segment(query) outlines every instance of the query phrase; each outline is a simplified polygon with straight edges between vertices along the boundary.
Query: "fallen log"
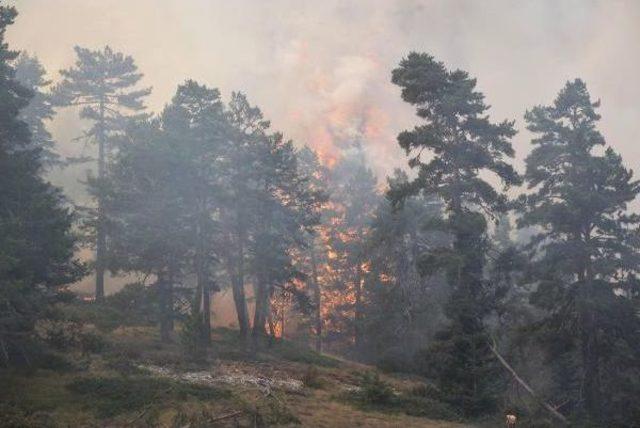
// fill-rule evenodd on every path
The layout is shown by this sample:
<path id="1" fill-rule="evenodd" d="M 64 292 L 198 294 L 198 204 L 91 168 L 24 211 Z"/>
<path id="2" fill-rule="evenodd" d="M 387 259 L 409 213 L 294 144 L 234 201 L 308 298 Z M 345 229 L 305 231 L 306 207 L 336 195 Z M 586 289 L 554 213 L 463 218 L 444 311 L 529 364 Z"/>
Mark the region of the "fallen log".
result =
<path id="1" fill-rule="evenodd" d="M 537 402 L 557 419 L 567 426 L 568 423 L 566 417 L 556 410 L 557 409 L 541 399 L 539 397 L 535 392 L 517 373 L 498 351 L 495 340 L 493 340 L 491 344 L 489 344 L 491 350 L 496 357 L 503 366 L 512 376 L 534 399 Z"/>
<path id="2" fill-rule="evenodd" d="M 236 411 L 236 412 L 231 413 L 214 418 L 210 419 L 209 418 L 209 422 L 216 422 L 235 417 L 240 415 L 244 412 L 240 411 Z"/>

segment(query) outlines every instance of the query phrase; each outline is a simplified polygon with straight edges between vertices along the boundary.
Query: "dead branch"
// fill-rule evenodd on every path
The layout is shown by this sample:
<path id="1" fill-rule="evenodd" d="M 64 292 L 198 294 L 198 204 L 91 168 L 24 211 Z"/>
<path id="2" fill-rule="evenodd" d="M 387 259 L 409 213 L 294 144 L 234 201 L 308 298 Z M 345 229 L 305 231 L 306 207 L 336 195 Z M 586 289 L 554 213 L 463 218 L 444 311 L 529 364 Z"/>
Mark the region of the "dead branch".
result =
<path id="1" fill-rule="evenodd" d="M 240 411 L 237 411 L 232 413 L 224 415 L 214 418 L 209 419 L 209 422 L 216 422 L 235 417 L 240 415 L 244 412 Z"/>
<path id="2" fill-rule="evenodd" d="M 493 340 L 489 347 L 498 360 L 520 385 L 543 407 L 553 415 L 553 416 L 564 424 L 568 424 L 567 419 L 552 406 L 540 399 L 533 389 L 523 380 L 511 366 L 502 356 L 497 350 L 497 346 L 495 340 Z"/>

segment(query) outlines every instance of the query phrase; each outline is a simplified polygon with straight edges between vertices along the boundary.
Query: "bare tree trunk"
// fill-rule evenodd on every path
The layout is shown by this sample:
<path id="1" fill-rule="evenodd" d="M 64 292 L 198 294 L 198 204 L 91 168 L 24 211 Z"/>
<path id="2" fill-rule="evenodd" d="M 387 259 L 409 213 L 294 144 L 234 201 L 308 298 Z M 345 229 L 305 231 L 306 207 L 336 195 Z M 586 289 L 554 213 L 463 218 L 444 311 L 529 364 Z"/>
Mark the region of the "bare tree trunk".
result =
<path id="1" fill-rule="evenodd" d="M 273 338 L 275 338 L 276 334 L 275 323 L 273 318 L 272 313 L 269 313 L 267 317 L 267 324 L 268 322 L 270 336 Z"/>
<path id="2" fill-rule="evenodd" d="M 199 220 L 196 239 L 198 240 L 195 257 L 196 267 L 196 274 L 197 290 L 198 296 L 196 310 L 202 312 L 202 322 L 203 324 L 202 337 L 204 344 L 208 346 L 211 340 L 210 311 L 210 288 L 206 265 L 204 250 L 203 235 L 202 237 L 203 229 L 202 220 Z"/>
<path id="3" fill-rule="evenodd" d="M 100 301 L 104 299 L 105 292 L 104 287 L 106 240 L 104 217 L 104 204 L 102 190 L 97 195 L 97 215 L 96 236 L 95 289 L 95 295 L 96 301 Z M 104 103 L 102 101 L 99 108 L 100 119 L 99 117 L 99 126 L 97 138 L 98 142 L 98 179 L 103 181 L 106 171 L 106 158 L 105 147 L 106 143 L 104 129 Z"/>
<path id="4" fill-rule="evenodd" d="M 322 298 L 320 286 L 318 280 L 317 265 L 315 247 L 315 240 L 311 245 L 310 249 L 311 253 L 312 277 L 311 277 L 316 307 L 315 308 L 315 327 L 316 339 L 315 348 L 317 352 L 322 352 L 322 331 L 323 325 L 321 308 L 322 310 Z"/>
<path id="5" fill-rule="evenodd" d="M 362 324 L 363 320 L 362 307 L 362 291 L 364 280 L 364 273 L 361 267 L 361 265 L 359 262 L 357 269 L 358 274 L 356 278 L 355 285 L 355 293 L 354 316 L 354 343 L 356 351 L 361 351 L 362 347 Z"/>
<path id="6" fill-rule="evenodd" d="M 202 288 L 203 292 L 203 302 L 202 306 L 203 316 L 203 325 L 204 323 L 203 336 L 204 342 L 208 347 L 211 343 L 211 290 L 209 281 L 205 280 Z"/>
<path id="7" fill-rule="evenodd" d="M 166 343 L 170 341 L 170 321 L 172 317 L 169 313 L 169 284 L 163 272 L 158 273 L 156 284 L 158 291 L 160 307 L 160 338 L 162 342 Z"/>
<path id="8" fill-rule="evenodd" d="M 238 244 L 237 265 L 237 269 L 235 269 L 235 274 L 232 278 L 232 288 L 237 317 L 241 336 L 247 339 L 249 332 L 249 320 L 245 292 L 245 287 L 244 280 L 245 276 L 244 267 L 244 233 L 240 230 L 238 230 Z"/>
<path id="9" fill-rule="evenodd" d="M 268 307 L 268 294 L 267 287 L 263 280 L 259 278 L 257 281 L 255 289 L 255 306 L 253 330 L 253 337 L 265 336 L 266 332 L 265 328 L 266 324 Z"/>

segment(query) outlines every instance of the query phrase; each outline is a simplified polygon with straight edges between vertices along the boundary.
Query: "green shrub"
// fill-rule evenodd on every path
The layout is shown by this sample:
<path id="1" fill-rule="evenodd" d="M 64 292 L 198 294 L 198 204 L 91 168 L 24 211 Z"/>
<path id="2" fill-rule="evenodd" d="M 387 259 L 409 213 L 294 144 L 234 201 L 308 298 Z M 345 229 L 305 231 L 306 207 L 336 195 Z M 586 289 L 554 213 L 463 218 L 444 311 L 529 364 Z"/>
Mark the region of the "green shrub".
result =
<path id="1" fill-rule="evenodd" d="M 139 410 L 146 406 L 172 399 L 184 400 L 189 397 L 193 397 L 203 400 L 229 397 L 228 392 L 210 387 L 175 382 L 163 379 L 159 379 L 146 376 L 134 376 L 125 378 L 117 377 L 92 377 L 75 380 L 66 387 L 74 393 L 85 403 L 86 407 L 96 412 L 99 417 L 109 417 L 128 412 Z"/>
<path id="2" fill-rule="evenodd" d="M 436 400 L 441 400 L 441 394 L 439 390 L 433 385 L 429 383 L 421 383 L 415 386 L 410 390 L 409 394 L 413 396 L 420 397 L 428 398 Z"/>
<path id="3" fill-rule="evenodd" d="M 27 412 L 20 408 L 10 403 L 0 403 L 0 426 L 7 428 L 53 428 L 55 425 L 50 415 L 45 412 Z"/>
<path id="4" fill-rule="evenodd" d="M 367 372 L 362 375 L 360 386 L 361 388 L 361 398 L 367 403 L 378 405 L 390 404 L 394 396 L 393 388 L 386 382 L 380 378 L 378 373 L 374 372 Z"/>
<path id="5" fill-rule="evenodd" d="M 413 416 L 424 417 L 432 419 L 451 420 L 458 420 L 460 417 L 456 411 L 449 405 L 440 401 L 423 397 L 401 395 L 398 397 L 396 405 L 400 409 L 406 414 Z"/>
<path id="6" fill-rule="evenodd" d="M 153 325 L 158 321 L 159 307 L 158 291 L 153 287 L 149 287 L 140 283 L 126 284 L 121 290 L 105 298 L 104 306 L 116 311 L 120 314 L 120 322 L 124 325 Z"/>
<path id="7" fill-rule="evenodd" d="M 184 322 L 180 334 L 180 340 L 186 357 L 192 361 L 199 362 L 206 360 L 207 352 L 207 344 L 205 339 L 207 332 L 205 328 L 204 322 L 202 314 L 196 312 L 187 317 Z"/>
<path id="8" fill-rule="evenodd" d="M 277 341 L 270 349 L 271 354 L 281 359 L 289 361 L 315 365 L 325 367 L 336 367 L 339 365 L 339 361 L 333 358 L 321 354 L 292 342 L 284 341 Z"/>
<path id="9" fill-rule="evenodd" d="M 436 389 L 426 384 L 416 387 L 409 391 L 396 393 L 388 383 L 381 379 L 376 372 L 368 372 L 362 375 L 359 391 L 347 397 L 357 405 L 366 410 L 372 409 L 389 412 L 398 412 L 413 416 L 423 417 L 446 420 L 459 420 L 460 418 L 457 412 L 451 407 L 437 398 L 438 394 Z"/>
<path id="10" fill-rule="evenodd" d="M 302 377 L 302 381 L 305 386 L 311 388 L 317 389 L 323 387 L 325 383 L 323 379 L 321 378 L 320 373 L 316 366 L 308 365 Z"/>

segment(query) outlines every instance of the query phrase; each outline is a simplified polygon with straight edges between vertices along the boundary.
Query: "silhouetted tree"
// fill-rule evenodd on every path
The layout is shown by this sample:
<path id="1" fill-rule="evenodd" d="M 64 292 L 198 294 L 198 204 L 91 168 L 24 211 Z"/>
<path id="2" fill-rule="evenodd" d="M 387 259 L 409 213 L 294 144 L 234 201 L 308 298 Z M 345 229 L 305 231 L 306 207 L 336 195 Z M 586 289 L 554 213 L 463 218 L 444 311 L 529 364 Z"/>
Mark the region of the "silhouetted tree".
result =
<path id="1" fill-rule="evenodd" d="M 446 397 L 469 415 L 492 411 L 495 405 L 496 392 L 494 388 L 498 376 L 489 346 L 484 319 L 492 307 L 490 285 L 483 276 L 487 245 L 486 223 L 485 214 L 491 216 L 505 209 L 507 198 L 487 182 L 480 173 L 493 173 L 507 187 L 521 182 L 519 176 L 505 159 L 514 155 L 510 140 L 515 133 L 513 122 L 507 121 L 495 124 L 489 120 L 483 94 L 475 90 L 476 80 L 461 70 L 450 71 L 428 54 L 411 53 L 393 72 L 391 81 L 402 88 L 402 99 L 415 106 L 417 114 L 425 123 L 398 135 L 398 142 L 410 157 L 409 166 L 417 170 L 417 177 L 389 192 L 391 199 L 400 204 L 408 195 L 420 193 L 437 196 L 443 200 L 446 217 L 443 221 L 434 221 L 432 226 L 449 232 L 453 238 L 451 246 L 430 248 L 423 256 L 422 265 L 426 273 L 444 270 L 453 291 L 445 310 L 451 325 L 438 334 L 432 348 L 433 374 Z M 430 157 L 423 159 L 422 155 L 425 151 L 431 153 Z"/>
<path id="2" fill-rule="evenodd" d="M 637 338 L 640 325 L 634 304 L 623 292 L 635 278 L 639 260 L 637 234 L 640 216 L 626 213 L 627 205 L 637 197 L 640 187 L 631 170 L 624 167 L 621 157 L 610 148 L 596 126 L 600 116 L 596 111 L 600 102 L 592 102 L 584 82 L 577 79 L 567 83 L 550 106 L 538 106 L 526 113 L 527 128 L 536 135 L 532 141 L 533 149 L 526 159 L 526 180 L 530 192 L 522 198 L 521 227 L 533 226 L 538 227 L 529 245 L 532 263 L 528 279 L 538 285 L 531 301 L 548 313 L 542 324 L 550 364 L 555 368 L 556 393 L 570 403 L 565 408 L 584 414 L 599 426 L 627 426 L 640 418 L 640 408 L 633 398 L 640 389 L 640 349 Z"/>
<path id="3" fill-rule="evenodd" d="M 62 286 L 79 279 L 82 273 L 82 267 L 74 258 L 75 238 L 71 231 L 72 213 L 65 205 L 63 197 L 59 190 L 47 183 L 40 177 L 41 167 L 41 150 L 30 141 L 29 124 L 21 120 L 21 111 L 28 106 L 32 92 L 18 83 L 12 63 L 18 55 L 9 49 L 4 39 L 7 27 L 12 24 L 17 13 L 13 7 L 0 6 L 0 114 L 0 314 L 0 361 L 3 366 L 16 361 L 29 362 L 34 341 L 36 321 L 47 315 L 52 303 L 57 300 Z"/>
<path id="4" fill-rule="evenodd" d="M 32 56 L 23 51 L 15 61 L 16 79 L 25 87 L 32 91 L 32 96 L 27 107 L 21 110 L 20 119 L 28 124 L 31 134 L 31 144 L 35 147 L 40 148 L 42 152 L 40 156 L 43 166 L 49 167 L 62 164 L 60 157 L 54 150 L 55 143 L 51 134 L 47 129 L 46 122 L 50 121 L 55 117 L 51 96 L 48 89 L 52 82 L 46 78 L 46 71 L 36 56 Z"/>
<path id="5" fill-rule="evenodd" d="M 142 89 L 135 88 L 142 76 L 134 62 L 133 58 L 114 51 L 108 46 L 101 50 L 92 50 L 76 46 L 75 50 L 77 58 L 74 66 L 60 72 L 63 80 L 54 87 L 54 102 L 62 106 L 73 106 L 80 109 L 80 117 L 92 122 L 90 129 L 83 136 L 96 142 L 98 146 L 97 169 L 97 178 L 103 179 L 107 171 L 109 159 L 115 148 L 115 136 L 123 130 L 126 120 L 134 115 L 139 117 L 144 108 L 143 99 L 151 92 L 150 88 Z M 95 270 L 96 276 L 96 299 L 102 299 L 104 295 L 104 282 L 106 246 L 106 234 L 103 209 L 102 196 L 97 194 L 97 210 L 92 220 L 96 250 Z"/>

